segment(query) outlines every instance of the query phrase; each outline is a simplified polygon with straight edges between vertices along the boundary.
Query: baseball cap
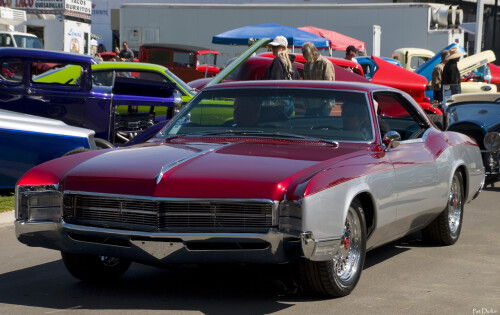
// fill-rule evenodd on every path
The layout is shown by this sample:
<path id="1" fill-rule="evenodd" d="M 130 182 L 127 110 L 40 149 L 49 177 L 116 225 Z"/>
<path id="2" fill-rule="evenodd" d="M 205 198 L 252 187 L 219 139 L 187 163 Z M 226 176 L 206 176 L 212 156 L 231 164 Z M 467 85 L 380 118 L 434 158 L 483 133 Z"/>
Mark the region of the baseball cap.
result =
<path id="1" fill-rule="evenodd" d="M 358 51 L 359 50 L 354 47 L 356 46 L 350 45 L 346 48 L 346 53 L 351 53 L 349 52 L 353 51 L 357 53 Z"/>
<path id="2" fill-rule="evenodd" d="M 273 41 L 268 44 L 268 45 L 273 46 L 282 46 L 286 48 L 288 46 L 288 42 L 286 38 L 283 36 L 276 36 Z"/>
<path id="3" fill-rule="evenodd" d="M 90 41 L 91 46 L 98 46 L 98 44 L 97 40 L 93 39 Z"/>

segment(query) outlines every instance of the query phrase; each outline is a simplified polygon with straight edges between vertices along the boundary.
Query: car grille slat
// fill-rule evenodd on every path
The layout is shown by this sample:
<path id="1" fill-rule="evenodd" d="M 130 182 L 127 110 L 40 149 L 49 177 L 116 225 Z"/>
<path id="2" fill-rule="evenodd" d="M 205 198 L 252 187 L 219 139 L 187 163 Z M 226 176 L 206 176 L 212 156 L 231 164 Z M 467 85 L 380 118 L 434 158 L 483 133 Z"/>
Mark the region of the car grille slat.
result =
<path id="1" fill-rule="evenodd" d="M 273 202 L 269 201 L 250 201 L 246 200 L 241 202 L 227 201 L 211 201 L 157 199 L 147 200 L 130 197 L 123 197 L 81 194 L 64 194 L 64 220 L 69 223 L 100 227 L 109 227 L 122 229 L 146 231 L 154 230 L 158 231 L 211 232 L 259 232 L 272 227 Z"/>

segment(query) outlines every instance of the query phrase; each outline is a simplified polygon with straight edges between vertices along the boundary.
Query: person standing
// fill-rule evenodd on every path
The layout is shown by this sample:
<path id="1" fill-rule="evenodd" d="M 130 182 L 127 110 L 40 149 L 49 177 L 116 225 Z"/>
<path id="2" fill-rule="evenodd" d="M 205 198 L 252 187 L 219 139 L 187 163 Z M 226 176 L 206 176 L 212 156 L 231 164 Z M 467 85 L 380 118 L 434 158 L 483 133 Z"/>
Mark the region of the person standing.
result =
<path id="1" fill-rule="evenodd" d="M 443 69 L 442 85 L 450 85 L 450 88 L 452 95 L 461 93 L 461 86 L 460 73 L 458 69 L 457 63 L 463 55 L 467 54 L 459 51 L 458 47 L 454 47 L 449 50 L 449 56 L 447 57 L 447 61 Z"/>
<path id="2" fill-rule="evenodd" d="M 275 57 L 264 75 L 264 79 L 269 80 L 296 80 L 300 79 L 300 75 L 294 63 L 294 58 L 290 58 L 288 51 L 288 43 L 287 39 L 283 36 L 276 36 L 273 41 L 267 45 L 271 48 L 273 54 Z"/>
<path id="3" fill-rule="evenodd" d="M 132 50 L 130 48 L 129 50 L 128 44 L 125 40 L 122 44 L 123 48 L 120 52 L 119 55 L 120 58 L 118 59 L 121 61 L 134 61 L 134 54 Z"/>
<path id="4" fill-rule="evenodd" d="M 91 45 L 91 56 L 96 60 L 100 62 L 104 60 L 100 56 L 97 51 L 98 49 L 98 44 L 97 40 L 93 39 L 90 41 Z"/>
<path id="5" fill-rule="evenodd" d="M 349 45 L 346 49 L 346 54 L 345 59 L 350 60 L 354 62 L 358 63 L 355 57 L 358 52 L 358 50 L 353 45 Z"/>
<path id="6" fill-rule="evenodd" d="M 431 82 L 431 86 L 433 90 L 433 99 L 438 101 L 441 102 L 443 98 L 442 95 L 442 86 L 443 70 L 449 54 L 449 50 L 443 50 L 441 53 L 441 62 L 436 65 L 433 70 L 432 75 Z"/>
<path id="7" fill-rule="evenodd" d="M 114 51 L 115 54 L 113 62 L 114 61 L 120 61 L 120 50 L 119 46 L 115 46 Z"/>
<path id="8" fill-rule="evenodd" d="M 320 80 L 335 81 L 335 71 L 332 63 L 321 55 L 318 51 L 315 45 L 311 42 L 305 42 L 302 47 L 302 53 L 306 61 L 304 68 L 304 80 Z"/>

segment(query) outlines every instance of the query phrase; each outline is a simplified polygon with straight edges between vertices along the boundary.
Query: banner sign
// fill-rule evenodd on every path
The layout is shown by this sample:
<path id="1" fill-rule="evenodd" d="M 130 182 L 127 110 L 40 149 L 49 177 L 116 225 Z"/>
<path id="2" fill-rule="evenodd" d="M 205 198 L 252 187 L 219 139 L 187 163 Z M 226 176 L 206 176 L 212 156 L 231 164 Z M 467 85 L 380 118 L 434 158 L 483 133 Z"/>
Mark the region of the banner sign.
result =
<path id="1" fill-rule="evenodd" d="M 16 9 L 24 10 L 29 14 L 57 14 L 74 16 L 86 19 L 90 19 L 92 8 L 91 0 L 0 0 L 0 6 Z"/>

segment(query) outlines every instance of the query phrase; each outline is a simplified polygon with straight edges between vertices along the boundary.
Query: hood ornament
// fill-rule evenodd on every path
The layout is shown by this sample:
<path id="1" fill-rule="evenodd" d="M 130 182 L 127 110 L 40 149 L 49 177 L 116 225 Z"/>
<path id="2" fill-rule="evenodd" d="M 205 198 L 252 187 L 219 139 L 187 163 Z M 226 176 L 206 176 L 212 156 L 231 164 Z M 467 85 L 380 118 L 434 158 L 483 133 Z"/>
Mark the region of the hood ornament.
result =
<path id="1" fill-rule="evenodd" d="M 175 167 L 188 161 L 193 159 L 211 152 L 215 150 L 226 146 L 230 144 L 226 144 L 215 148 L 213 148 L 199 152 L 195 154 L 164 165 L 162 167 L 160 172 L 156 177 L 156 184 L 158 185 L 162 179 L 164 174 Z"/>

